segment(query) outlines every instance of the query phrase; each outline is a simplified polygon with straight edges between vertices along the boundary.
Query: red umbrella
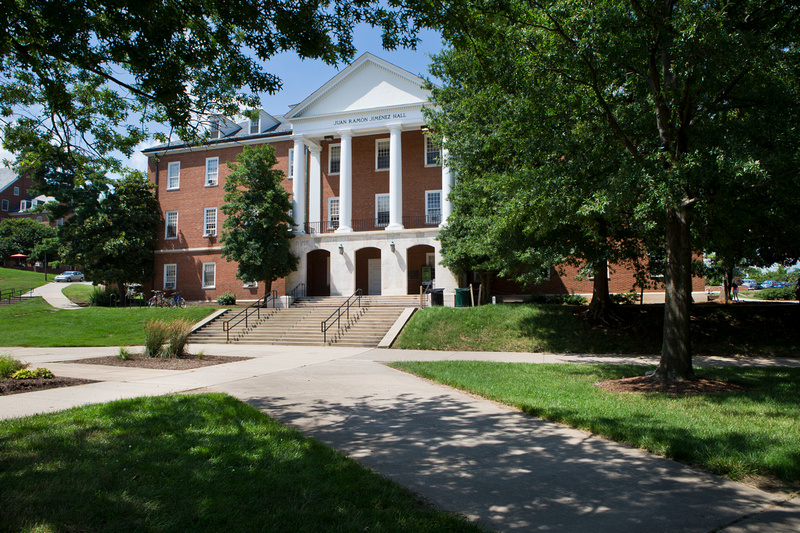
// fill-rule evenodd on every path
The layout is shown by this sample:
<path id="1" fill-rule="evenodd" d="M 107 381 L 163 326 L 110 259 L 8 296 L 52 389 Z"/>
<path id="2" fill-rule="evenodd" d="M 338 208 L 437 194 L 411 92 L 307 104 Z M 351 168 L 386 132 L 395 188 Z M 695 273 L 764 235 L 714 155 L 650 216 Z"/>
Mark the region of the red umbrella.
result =
<path id="1" fill-rule="evenodd" d="M 28 255 L 19 253 L 9 256 L 11 257 L 9 258 L 17 258 L 19 259 L 28 257 Z"/>

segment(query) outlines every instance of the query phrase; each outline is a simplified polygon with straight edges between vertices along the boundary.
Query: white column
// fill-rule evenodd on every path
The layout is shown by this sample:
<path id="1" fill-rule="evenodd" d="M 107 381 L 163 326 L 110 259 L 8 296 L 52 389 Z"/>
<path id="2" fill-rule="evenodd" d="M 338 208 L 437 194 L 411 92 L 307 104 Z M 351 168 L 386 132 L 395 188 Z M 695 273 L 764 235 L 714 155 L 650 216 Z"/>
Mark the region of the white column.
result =
<path id="1" fill-rule="evenodd" d="M 390 196 L 389 203 L 389 224 L 385 229 L 389 231 L 405 229 L 402 223 L 402 149 L 401 137 L 402 130 L 400 125 L 390 125 L 390 147 L 389 192 Z"/>
<path id="2" fill-rule="evenodd" d="M 350 130 L 345 130 L 340 132 L 341 138 L 339 187 L 340 207 L 340 219 L 339 228 L 335 231 L 338 233 L 348 233 L 353 231 L 352 226 L 352 134 Z"/>
<path id="3" fill-rule="evenodd" d="M 313 224 L 322 223 L 321 206 L 321 146 L 309 146 L 310 155 L 309 170 L 309 189 L 308 193 L 309 201 L 309 222 Z M 310 226 L 311 232 L 323 230 L 318 226 Z"/>
<path id="4" fill-rule="evenodd" d="M 445 225 L 452 212 L 452 205 L 449 199 L 449 196 L 454 183 L 453 178 L 453 174 L 450 169 L 448 163 L 448 150 L 442 147 L 441 157 L 442 167 L 442 171 L 441 212 L 442 210 L 440 227 Z"/>
<path id="5" fill-rule="evenodd" d="M 295 223 L 295 227 L 294 232 L 304 234 L 305 216 L 305 167 L 304 163 L 305 159 L 305 145 L 302 136 L 292 138 L 294 142 L 293 167 L 293 191 L 293 216 Z"/>

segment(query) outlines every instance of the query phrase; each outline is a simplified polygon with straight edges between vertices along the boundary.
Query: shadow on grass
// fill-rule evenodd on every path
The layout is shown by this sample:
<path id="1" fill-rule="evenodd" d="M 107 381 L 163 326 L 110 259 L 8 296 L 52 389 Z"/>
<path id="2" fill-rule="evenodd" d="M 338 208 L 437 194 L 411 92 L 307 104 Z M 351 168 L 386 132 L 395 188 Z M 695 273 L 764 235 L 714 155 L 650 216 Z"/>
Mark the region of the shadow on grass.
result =
<path id="1" fill-rule="evenodd" d="M 278 425 L 253 408 L 224 395 L 201 395 L 129 400 L 10 422 L 4 433 L 0 463 L 1 509 L 0 530 L 19 530 L 38 525 L 45 529 L 87 531 L 323 531 L 395 531 L 398 524 L 406 524 L 411 530 L 462 531 L 471 527 L 455 517 L 436 513 L 399 486 L 364 470 L 357 463 L 313 440 L 305 439 L 298 431 Z"/>

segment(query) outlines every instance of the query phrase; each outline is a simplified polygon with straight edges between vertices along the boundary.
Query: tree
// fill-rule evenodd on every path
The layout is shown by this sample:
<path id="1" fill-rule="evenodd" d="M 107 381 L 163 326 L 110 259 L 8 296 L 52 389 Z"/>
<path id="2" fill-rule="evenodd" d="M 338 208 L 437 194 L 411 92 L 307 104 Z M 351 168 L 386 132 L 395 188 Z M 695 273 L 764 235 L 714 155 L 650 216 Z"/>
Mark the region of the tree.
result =
<path id="1" fill-rule="evenodd" d="M 521 95 L 526 109 L 545 125 L 531 130 L 515 130 L 509 117 L 504 137 L 493 138 L 499 148 L 515 133 L 534 146 L 545 146 L 535 179 L 543 181 L 555 195 L 586 196 L 586 189 L 557 186 L 567 174 L 552 169 L 582 159 L 594 177 L 604 167 L 603 179 L 595 181 L 597 205 L 620 206 L 619 214 L 640 225 L 646 235 L 661 226 L 666 250 L 664 332 L 661 358 L 654 380 L 693 379 L 690 339 L 691 278 L 694 250 L 691 239 L 693 220 L 740 188 L 758 188 L 767 183 L 782 183 L 797 196 L 799 140 L 796 127 L 800 102 L 798 94 L 800 6 L 788 1 L 765 2 L 750 0 L 721 4 L 699 0 L 679 2 L 673 0 L 576 2 L 571 0 L 509 1 L 421 3 L 426 25 L 439 26 L 458 57 L 437 59 L 446 87 L 459 92 L 463 102 L 490 102 L 480 95 L 494 94 L 495 107 L 486 107 L 486 113 L 515 115 L 516 109 L 505 107 L 505 95 Z M 457 113 L 442 120 L 442 131 L 456 169 L 469 151 L 445 124 L 457 124 L 463 117 Z M 541 195 L 519 201 L 510 207 L 523 216 L 533 211 L 544 220 L 552 220 L 551 211 L 534 210 Z M 460 77 L 459 60 L 489 72 L 478 85 Z M 516 187 L 517 182 L 501 180 L 496 188 Z M 607 221 L 620 228 L 625 218 L 613 217 Z"/>
<path id="2" fill-rule="evenodd" d="M 48 225 L 29 218 L 8 218 L 0 221 L 0 259 L 7 260 L 11 255 L 21 253 L 27 255 L 34 260 L 38 259 L 34 252 L 36 248 L 46 241 L 55 237 L 57 231 Z"/>
<path id="3" fill-rule="evenodd" d="M 292 207 L 288 194 L 282 185 L 284 173 L 273 168 L 277 162 L 272 145 L 265 145 L 256 148 L 246 147 L 237 157 L 237 163 L 229 164 L 231 171 L 224 186 L 224 204 L 220 209 L 228 217 L 223 223 L 223 230 L 220 241 L 222 245 L 222 258 L 239 263 L 236 277 L 245 282 L 256 282 L 261 281 L 265 283 L 265 296 L 270 294 L 272 282 L 287 275 L 296 270 L 299 259 L 290 252 L 291 240 L 294 236 L 291 231 L 293 220 L 289 213 Z"/>
<path id="4" fill-rule="evenodd" d="M 84 266 L 87 277 L 97 284 L 118 285 L 121 294 L 125 294 L 125 285 L 135 283 L 143 283 L 153 277 L 153 252 L 157 239 L 157 229 L 161 219 L 158 202 L 152 191 L 153 187 L 142 173 L 135 172 L 118 181 L 94 202 L 87 203 L 76 210 L 75 216 L 68 218 L 60 228 L 59 235 L 63 243 L 61 253 L 65 262 Z"/>

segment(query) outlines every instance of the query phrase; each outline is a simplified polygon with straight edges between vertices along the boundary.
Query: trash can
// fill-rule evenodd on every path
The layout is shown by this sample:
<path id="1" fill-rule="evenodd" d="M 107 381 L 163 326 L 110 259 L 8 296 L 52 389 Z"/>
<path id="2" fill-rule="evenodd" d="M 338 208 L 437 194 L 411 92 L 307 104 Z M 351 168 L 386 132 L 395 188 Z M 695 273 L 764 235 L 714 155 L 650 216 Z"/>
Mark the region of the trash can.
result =
<path id="1" fill-rule="evenodd" d="M 470 307 L 470 288 L 455 288 L 455 307 Z"/>
<path id="2" fill-rule="evenodd" d="M 431 306 L 444 306 L 444 288 L 431 289 Z"/>

